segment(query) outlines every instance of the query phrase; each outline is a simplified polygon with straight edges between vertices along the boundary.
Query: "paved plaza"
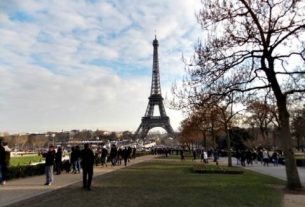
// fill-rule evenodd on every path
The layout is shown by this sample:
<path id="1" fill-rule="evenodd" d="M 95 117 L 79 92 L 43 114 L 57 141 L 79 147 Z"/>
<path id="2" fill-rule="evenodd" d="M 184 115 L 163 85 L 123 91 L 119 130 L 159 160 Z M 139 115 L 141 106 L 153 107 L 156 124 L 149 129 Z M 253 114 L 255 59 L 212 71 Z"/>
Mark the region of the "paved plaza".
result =
<path id="1" fill-rule="evenodd" d="M 285 181 L 288 179 L 286 177 L 285 166 L 283 165 L 274 166 L 272 163 L 268 166 L 264 166 L 259 162 L 254 162 L 253 165 L 248 165 L 244 168 L 252 171 L 267 175 L 272 176 Z M 303 207 L 304 205 L 305 199 L 305 195 L 299 194 L 301 195 L 295 194 L 285 194 L 284 196 L 283 203 L 283 207 Z M 305 168 L 303 167 L 298 167 L 298 171 L 300 179 L 303 185 L 304 187 L 305 185 Z M 227 158 L 222 158 L 221 157 L 220 162 L 225 165 L 227 164 Z M 241 167 L 241 165 L 237 165 L 237 161 L 235 157 L 232 160 L 234 166 L 238 166 Z"/>
<path id="2" fill-rule="evenodd" d="M 44 175 L 18 179 L 8 181 L 6 185 L 0 187 L 0 207 L 6 206 L 23 200 L 27 199 L 49 192 L 77 183 L 80 183 L 80 188 L 82 185 L 82 174 L 70 174 L 64 173 L 60 175 L 54 175 L 54 184 L 50 186 L 44 186 L 45 181 L 45 177 Z M 105 167 L 98 166 L 94 168 L 94 177 L 109 173 L 121 169 L 125 167 L 122 163 L 122 165 L 113 167 L 109 165 Z M 138 157 L 127 164 L 129 166 L 143 162 L 148 161 L 154 158 L 155 156 L 150 155 L 146 156 Z M 94 186 L 94 179 L 93 177 L 92 185 Z"/>
<path id="3" fill-rule="evenodd" d="M 286 181 L 287 178 L 286 177 L 285 166 L 283 165 L 274 166 L 271 162 L 269 165 L 270 166 L 264 166 L 259 162 L 253 162 L 253 165 L 246 165 L 245 169 L 251 170 L 259 173 L 275 177 Z M 298 167 L 298 170 L 301 181 L 304 186 L 305 184 L 305 168 L 303 167 Z M 241 167 L 241 165 L 237 165 L 237 163 L 236 158 L 232 158 L 232 163 L 234 166 L 238 166 Z M 226 164 L 227 162 L 227 158 L 221 158 L 220 161 L 221 163 Z"/>

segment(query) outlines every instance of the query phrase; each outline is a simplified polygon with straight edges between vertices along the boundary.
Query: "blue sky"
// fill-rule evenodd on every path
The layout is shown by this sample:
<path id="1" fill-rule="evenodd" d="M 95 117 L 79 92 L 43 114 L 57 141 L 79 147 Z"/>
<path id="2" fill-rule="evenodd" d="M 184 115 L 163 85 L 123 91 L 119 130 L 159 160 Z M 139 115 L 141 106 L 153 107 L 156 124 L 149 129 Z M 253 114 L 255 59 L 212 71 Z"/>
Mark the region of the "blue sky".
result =
<path id="1" fill-rule="evenodd" d="M 200 0 L 72 0 L 68 1 L 48 0 L 1 0 L 0 8 L 0 132 L 41 132 L 51 130 L 90 129 L 119 130 L 136 130 L 145 111 L 150 90 L 152 58 L 153 48 L 151 44 L 156 30 L 160 45 L 159 49 L 162 92 L 164 96 L 171 98 L 171 86 L 173 82 L 181 80 L 184 70 L 184 66 L 181 60 L 181 56 L 191 57 L 194 45 L 200 36 L 200 28 L 196 21 L 195 13 L 200 7 Z M 182 118 L 181 112 L 167 109 L 173 126 L 176 130 Z"/>

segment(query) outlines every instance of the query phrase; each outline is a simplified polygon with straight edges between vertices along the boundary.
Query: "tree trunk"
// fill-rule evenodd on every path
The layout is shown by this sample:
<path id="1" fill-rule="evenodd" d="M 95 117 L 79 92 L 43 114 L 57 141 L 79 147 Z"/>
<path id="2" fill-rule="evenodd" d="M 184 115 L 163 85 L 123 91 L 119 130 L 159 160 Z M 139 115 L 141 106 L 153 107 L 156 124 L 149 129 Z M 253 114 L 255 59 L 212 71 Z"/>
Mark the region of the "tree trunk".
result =
<path id="1" fill-rule="evenodd" d="M 290 189 L 298 189 L 302 187 L 298 173 L 294 153 L 293 146 L 293 142 L 290 131 L 289 117 L 289 113 L 287 109 L 286 102 L 286 97 L 285 97 L 281 99 L 277 99 L 278 111 L 279 111 L 280 131 L 279 136 L 283 151 L 284 151 L 285 165 L 287 180 L 287 187 Z"/>
<path id="2" fill-rule="evenodd" d="M 232 161 L 231 146 L 231 142 L 230 135 L 227 125 L 225 124 L 226 139 L 227 145 L 228 161 L 228 167 L 232 167 Z"/>
<path id="3" fill-rule="evenodd" d="M 290 189 L 300 189 L 302 186 L 298 173 L 296 163 L 295 156 L 294 158 L 293 142 L 290 131 L 289 114 L 287 107 L 287 98 L 285 94 L 281 90 L 281 88 L 277 80 L 276 75 L 274 71 L 274 59 L 269 55 L 267 55 L 268 62 L 269 68 L 265 70 L 267 77 L 275 96 L 278 109 L 279 121 L 279 135 L 281 147 L 283 149 L 285 161 L 285 165 L 287 180 L 287 187 Z M 265 58 L 261 58 L 262 68 L 266 68 L 265 62 Z"/>
<path id="4" fill-rule="evenodd" d="M 203 139 L 203 145 L 205 150 L 207 150 L 207 146 L 206 133 L 203 129 L 202 131 Z"/>
<path id="5" fill-rule="evenodd" d="M 214 150 L 216 147 L 216 140 L 214 130 L 214 125 L 212 120 L 211 131 L 211 135 L 212 137 Z"/>

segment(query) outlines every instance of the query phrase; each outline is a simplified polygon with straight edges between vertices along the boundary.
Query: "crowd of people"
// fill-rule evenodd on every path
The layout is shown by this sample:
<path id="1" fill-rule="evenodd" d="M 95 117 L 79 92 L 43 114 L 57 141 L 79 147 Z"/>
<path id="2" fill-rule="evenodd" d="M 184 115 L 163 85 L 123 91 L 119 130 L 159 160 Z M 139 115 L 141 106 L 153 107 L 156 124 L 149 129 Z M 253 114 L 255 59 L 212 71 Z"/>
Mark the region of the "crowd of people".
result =
<path id="1" fill-rule="evenodd" d="M 192 152 L 193 160 L 200 158 L 202 162 L 207 163 L 208 163 L 208 160 L 211 159 L 218 164 L 219 156 L 219 151 L 218 149 L 214 149 L 212 148 L 208 150 L 206 150 L 203 148 L 199 148 L 191 150 L 187 150 L 182 148 L 174 148 L 166 147 L 162 147 L 160 148 L 155 148 L 151 149 L 151 153 L 155 155 L 165 155 L 165 157 L 168 157 L 170 155 L 179 155 L 181 160 L 184 160 L 185 158 L 185 154 L 187 151 L 191 151 Z"/>
<path id="2" fill-rule="evenodd" d="M 75 146 L 71 147 L 68 160 L 67 156 L 62 147 L 59 146 L 57 149 L 52 145 L 49 146 L 47 151 L 43 153 L 39 153 L 44 157 L 45 161 L 45 185 L 51 185 L 54 181 L 54 174 L 59 175 L 64 171 L 68 173 L 79 174 L 82 170 L 83 174 L 83 188 L 87 190 L 91 190 L 91 184 L 93 173 L 93 169 L 94 165 L 98 166 L 107 167 L 107 163 L 111 163 L 111 166 L 121 165 L 124 162 L 125 167 L 131 159 L 136 157 L 136 148 L 126 147 L 118 147 L 113 144 L 109 150 L 104 146 L 98 146 L 93 148 L 87 143 L 86 142 L 81 150 L 81 146 Z M 5 185 L 7 177 L 7 172 L 10 160 L 10 154 L 11 150 L 8 148 L 7 144 L 0 139 L 0 184 Z"/>
<path id="3" fill-rule="evenodd" d="M 122 164 L 122 161 L 124 161 L 124 165 L 126 166 L 128 162 L 131 158 L 135 158 L 136 156 L 136 148 L 126 147 L 121 147 L 117 148 L 116 145 L 113 144 L 111 147 L 110 152 L 108 157 L 108 153 L 107 148 L 106 150 L 104 146 L 102 149 L 97 149 L 96 156 L 96 164 L 97 166 L 100 162 L 102 166 L 107 164 L 107 161 L 111 162 L 112 167 L 113 166 Z"/>
<path id="4" fill-rule="evenodd" d="M 277 150 L 269 151 L 267 149 L 263 148 L 259 148 L 259 149 L 236 150 L 235 155 L 237 162 L 236 164 L 239 165 L 244 166 L 249 165 L 253 165 L 253 162 L 258 163 L 258 162 L 265 166 L 269 166 L 269 163 L 271 163 L 275 166 L 277 166 L 280 164 L 284 164 L 283 152 L 281 150 Z"/>
<path id="5" fill-rule="evenodd" d="M 246 166 L 247 165 L 253 165 L 253 163 L 260 163 L 264 166 L 269 166 L 270 163 L 277 167 L 280 164 L 284 164 L 283 152 L 281 150 L 277 150 L 269 151 L 265 148 L 258 148 L 253 149 L 239 149 L 231 153 L 236 159 L 236 165 Z M 162 148 L 155 148 L 151 150 L 151 153 L 157 155 L 163 155 L 166 157 L 173 154 L 180 155 L 180 159 L 183 160 L 185 159 L 185 155 L 187 151 L 191 153 L 193 161 L 199 159 L 206 164 L 209 160 L 213 160 L 217 165 L 220 156 L 227 156 L 226 151 L 217 149 L 209 148 L 211 149 L 206 150 L 203 148 L 199 148 L 191 150 L 187 150 L 180 148 L 172 148 L 164 147 Z"/>
<path id="6" fill-rule="evenodd" d="M 45 176 L 46 180 L 45 185 L 51 185 L 54 181 L 53 170 L 55 170 L 57 176 L 64 170 L 67 172 L 71 172 L 75 174 L 83 172 L 83 188 L 89 190 L 91 189 L 91 184 L 93 173 L 93 169 L 94 165 L 99 166 L 107 166 L 107 162 L 111 162 L 111 166 L 121 165 L 123 159 L 125 167 L 130 160 L 130 159 L 136 157 L 136 148 L 127 147 L 123 147 L 117 148 L 117 146 L 113 144 L 109 152 L 105 146 L 99 146 L 93 150 L 87 142 L 82 150 L 81 150 L 80 146 L 75 146 L 71 147 L 70 159 L 63 161 L 63 151 L 61 147 L 58 147 L 56 151 L 53 145 L 51 145 L 46 153 L 43 153 L 43 157 L 45 158 Z"/>
<path id="7" fill-rule="evenodd" d="M 71 158 L 76 159 L 78 160 L 83 172 L 83 188 L 89 190 L 91 190 L 91 184 L 93 173 L 93 169 L 95 158 L 93 150 L 89 147 L 89 144 L 85 144 L 84 149 L 77 152 L 77 156 L 79 156 L 80 157 L 75 157 L 75 150 L 71 152 L 70 158 L 70 162 L 74 167 L 75 165 L 75 161 L 77 164 L 77 160 L 72 160 Z M 54 181 L 53 170 L 55 166 L 56 175 L 62 174 L 61 173 L 63 165 L 62 159 L 63 155 L 63 151 L 61 147 L 58 147 L 56 152 L 53 145 L 51 145 L 46 153 L 43 154 L 43 157 L 45 157 L 45 176 L 46 180 L 45 185 L 51 185 Z M 80 173 L 80 167 L 78 170 L 79 170 Z"/>

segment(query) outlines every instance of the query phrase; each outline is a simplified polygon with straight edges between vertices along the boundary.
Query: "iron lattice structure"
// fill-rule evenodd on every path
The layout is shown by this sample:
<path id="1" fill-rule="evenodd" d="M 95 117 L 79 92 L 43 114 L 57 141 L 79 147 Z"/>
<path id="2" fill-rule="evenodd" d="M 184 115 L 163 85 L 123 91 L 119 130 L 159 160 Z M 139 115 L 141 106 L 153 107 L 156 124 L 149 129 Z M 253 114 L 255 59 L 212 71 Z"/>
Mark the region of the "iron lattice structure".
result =
<path id="1" fill-rule="evenodd" d="M 174 132 L 170 124 L 170 120 L 168 116 L 166 115 L 165 108 L 163 102 L 163 98 L 161 94 L 160 76 L 159 69 L 158 49 L 159 43 L 155 36 L 155 38 L 153 41 L 153 59 L 152 76 L 151 93 L 148 99 L 149 99 L 148 105 L 145 114 L 143 118 L 142 116 L 142 120 L 140 125 L 135 133 L 135 136 L 142 139 L 145 138 L 149 131 L 151 129 L 155 127 L 161 127 L 165 129 L 170 136 L 174 136 Z M 159 106 L 158 107 L 160 113 L 160 116 L 154 116 L 154 110 L 155 106 Z"/>

